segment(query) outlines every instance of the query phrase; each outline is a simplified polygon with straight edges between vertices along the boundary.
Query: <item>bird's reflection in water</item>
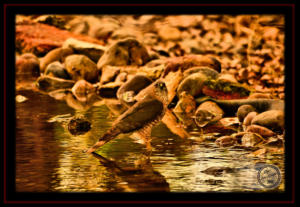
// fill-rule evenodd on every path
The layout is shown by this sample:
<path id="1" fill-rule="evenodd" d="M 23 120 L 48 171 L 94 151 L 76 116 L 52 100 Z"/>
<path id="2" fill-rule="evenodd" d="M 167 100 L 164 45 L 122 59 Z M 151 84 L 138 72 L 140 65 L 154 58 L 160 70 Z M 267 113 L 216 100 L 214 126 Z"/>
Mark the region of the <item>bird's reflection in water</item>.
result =
<path id="1" fill-rule="evenodd" d="M 141 157 L 141 159 L 137 161 L 136 167 L 121 167 L 114 161 L 109 160 L 106 158 L 94 152 L 93 151 L 92 155 L 100 161 L 101 165 L 105 166 L 110 172 L 114 174 L 119 182 L 118 187 L 122 188 L 126 192 L 170 192 L 170 188 L 168 183 L 163 175 L 153 169 L 151 162 L 149 157 L 145 158 Z"/>

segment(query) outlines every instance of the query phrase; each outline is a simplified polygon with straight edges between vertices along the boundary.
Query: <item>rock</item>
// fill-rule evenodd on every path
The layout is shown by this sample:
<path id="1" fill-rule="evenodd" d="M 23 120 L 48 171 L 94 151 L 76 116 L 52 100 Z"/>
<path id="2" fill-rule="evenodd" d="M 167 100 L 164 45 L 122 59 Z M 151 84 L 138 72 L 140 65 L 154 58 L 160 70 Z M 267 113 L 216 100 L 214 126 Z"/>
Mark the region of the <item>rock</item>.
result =
<path id="1" fill-rule="evenodd" d="M 41 76 L 37 79 L 36 84 L 37 88 L 40 90 L 48 92 L 51 91 L 55 90 L 60 89 L 72 88 L 75 83 L 73 80 L 67 80 L 59 78 L 48 76 Z"/>
<path id="2" fill-rule="evenodd" d="M 90 82 L 94 82 L 97 81 L 98 77 L 98 72 L 96 64 L 91 60 L 87 57 L 83 55 L 79 55 L 75 54 L 77 55 L 72 55 L 68 56 L 65 60 L 65 65 L 66 69 L 71 76 L 73 80 L 77 80 L 84 79 Z"/>
<path id="3" fill-rule="evenodd" d="M 264 137 L 270 137 L 276 135 L 273 131 L 265 127 L 253 124 L 251 125 L 246 128 L 246 132 L 250 132 L 259 134 Z"/>
<path id="4" fill-rule="evenodd" d="M 272 130 L 278 130 L 280 131 L 284 129 L 284 112 L 281 110 L 270 110 L 261 113 L 254 117 L 251 123 L 252 124 L 263 126 L 268 128 Z"/>
<path id="5" fill-rule="evenodd" d="M 166 26 L 163 27 L 158 30 L 158 35 L 164 40 L 180 40 L 181 38 L 181 34 L 180 30 L 174 27 Z"/>
<path id="6" fill-rule="evenodd" d="M 56 61 L 51 63 L 46 67 L 45 74 L 46 75 L 56 77 L 64 79 L 71 79 L 70 75 L 68 73 L 64 67 L 59 61 Z"/>
<path id="7" fill-rule="evenodd" d="M 217 122 L 218 121 L 223 117 L 224 113 L 222 109 L 214 102 L 210 101 L 205 101 L 207 102 L 202 103 L 197 109 L 195 113 L 194 119 L 196 123 L 199 127 L 203 127 L 208 124 Z"/>
<path id="8" fill-rule="evenodd" d="M 127 73 L 125 72 L 120 73 L 116 78 L 115 81 L 118 82 L 126 82 L 127 78 Z"/>
<path id="9" fill-rule="evenodd" d="M 253 93 L 247 98 L 250 99 L 270 99 L 271 97 L 271 95 L 270 94 L 260 93 Z"/>
<path id="10" fill-rule="evenodd" d="M 117 98 L 117 92 L 120 87 L 123 83 L 119 82 L 111 82 L 113 83 L 108 83 L 104 85 L 102 85 L 98 88 L 97 89 L 97 93 L 100 97 L 105 98 Z"/>
<path id="11" fill-rule="evenodd" d="M 114 80 L 118 74 L 119 74 L 121 69 L 118 67 L 106 65 L 102 68 L 102 72 L 100 80 L 100 84 L 103 84 L 108 83 L 114 81 Z"/>
<path id="12" fill-rule="evenodd" d="M 247 147 L 253 147 L 257 145 L 258 144 L 263 141 L 260 137 L 260 136 L 255 133 L 246 133 L 246 135 L 245 133 L 241 139 L 241 142 L 242 146 Z"/>
<path id="13" fill-rule="evenodd" d="M 98 44 L 103 44 L 102 41 L 92 38 L 87 36 L 74 34 L 66 30 L 62 30 L 53 26 L 48 25 L 34 22 L 30 21 L 24 21 L 16 24 L 16 50 L 22 53 L 31 52 L 38 56 L 43 56 L 51 50 L 58 47 L 61 47 L 66 39 L 71 38 L 79 39 L 80 40 Z"/>
<path id="14" fill-rule="evenodd" d="M 37 57 L 33 54 L 29 53 L 26 53 L 16 58 L 16 73 L 19 74 L 29 74 L 35 77 L 40 75 L 40 70 L 39 61 Z"/>
<path id="15" fill-rule="evenodd" d="M 75 83 L 71 90 L 74 95 L 79 101 L 83 102 L 87 100 L 90 95 L 95 93 L 96 91 L 95 87 L 90 83 L 84 80 L 80 80 Z"/>
<path id="16" fill-rule="evenodd" d="M 59 47 L 59 48 L 54 49 L 49 52 L 41 59 L 40 66 L 41 72 L 44 72 L 47 66 L 51 63 L 57 61 L 64 62 L 65 58 L 70 55 L 73 54 L 73 50 L 69 48 L 63 48 Z"/>
<path id="17" fill-rule="evenodd" d="M 218 137 L 220 138 L 216 139 L 215 143 L 220 147 L 226 147 L 235 146 L 233 145 L 237 144 L 237 139 L 235 137 L 229 136 L 221 136 L 223 137 Z"/>
<path id="18" fill-rule="evenodd" d="M 243 122 L 244 118 L 251 112 L 254 112 L 255 110 L 255 108 L 253 106 L 249 105 L 243 105 L 239 107 L 237 112 L 237 116 L 240 122 Z"/>
<path id="19" fill-rule="evenodd" d="M 251 123 L 253 119 L 258 113 L 254 111 L 253 112 L 249 112 L 246 117 L 245 117 L 243 121 L 243 125 L 247 127 L 247 126 L 251 125 Z"/>
<path id="20" fill-rule="evenodd" d="M 215 70 L 218 72 L 221 72 L 221 63 L 215 58 L 211 56 L 195 55 L 184 55 L 186 56 L 177 57 L 168 59 L 165 64 L 166 64 L 165 73 L 164 71 L 163 77 L 164 77 L 171 71 L 175 71 L 180 70 L 183 72 L 188 69 L 197 66 L 206 66 Z"/>
<path id="21" fill-rule="evenodd" d="M 183 77 L 186 77 L 192 74 L 197 73 L 199 72 L 204 74 L 209 78 L 213 79 L 217 79 L 219 77 L 219 73 L 215 70 L 211 68 L 203 66 L 199 66 L 201 67 L 193 67 L 188 69 L 184 71 L 183 75 L 185 76 Z"/>
<path id="22" fill-rule="evenodd" d="M 87 132 L 91 129 L 91 123 L 85 119 L 80 117 L 78 117 L 70 120 L 68 124 L 68 128 L 69 132 L 73 135 L 79 135 L 83 134 Z"/>
<path id="23" fill-rule="evenodd" d="M 20 103 L 24 102 L 28 100 L 28 98 L 26 98 L 26 97 L 21 95 L 17 95 L 15 98 L 16 102 Z"/>
<path id="24" fill-rule="evenodd" d="M 179 98 L 179 94 L 180 94 L 185 91 L 186 92 L 194 97 L 196 97 L 202 94 L 202 89 L 204 85 L 204 83 L 208 78 L 205 74 L 201 73 L 195 73 L 188 76 L 182 80 L 177 89 L 177 95 Z"/>
<path id="25" fill-rule="evenodd" d="M 137 40 L 129 38 L 129 39 L 122 40 L 118 41 L 108 48 L 98 61 L 97 66 L 100 70 L 106 65 L 121 66 L 132 65 L 136 65 L 140 66 L 145 64 L 149 59 L 149 55 L 146 48 L 139 42 Z"/>
<path id="26" fill-rule="evenodd" d="M 214 98 L 223 100 L 238 99 L 244 99 L 248 97 L 250 93 L 250 89 L 242 84 L 236 83 L 220 80 L 207 79 L 203 85 L 203 89 L 202 91 L 204 95 L 210 96 Z"/>
<path id="27" fill-rule="evenodd" d="M 97 44 L 82 41 L 72 38 L 70 38 L 66 40 L 63 45 L 64 48 L 71 48 L 77 53 L 85 55 L 91 59 L 92 61 L 97 62 L 99 59 L 104 53 L 106 49 L 104 46 Z"/>
<path id="28" fill-rule="evenodd" d="M 150 85 L 153 82 L 147 76 L 141 75 L 135 75 L 130 79 L 125 82 L 119 89 L 117 92 L 117 97 L 120 101 L 126 105 L 131 105 L 135 102 L 133 102 L 127 99 L 129 94 L 125 92 L 129 92 L 130 91 L 134 93 L 130 95 L 136 96 L 134 95 L 136 95 L 143 89 Z"/>
<path id="29" fill-rule="evenodd" d="M 233 75 L 231 74 L 220 74 L 220 77 L 219 75 L 218 80 L 220 80 L 226 82 L 237 83 L 237 81 Z"/>
<path id="30" fill-rule="evenodd" d="M 193 118 L 192 118 L 196 109 L 196 103 L 193 96 L 190 95 L 185 92 L 182 92 L 180 95 L 179 100 L 173 111 L 180 121 L 186 126 L 195 128 L 194 126 L 195 124 Z"/>

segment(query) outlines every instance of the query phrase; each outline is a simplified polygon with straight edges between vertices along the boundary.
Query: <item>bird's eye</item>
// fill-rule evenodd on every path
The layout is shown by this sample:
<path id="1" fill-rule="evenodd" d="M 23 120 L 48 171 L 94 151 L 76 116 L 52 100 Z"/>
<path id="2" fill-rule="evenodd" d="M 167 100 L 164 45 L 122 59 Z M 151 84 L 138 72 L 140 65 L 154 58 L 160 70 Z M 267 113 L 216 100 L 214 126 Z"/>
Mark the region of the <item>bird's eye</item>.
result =
<path id="1" fill-rule="evenodd" d="M 162 83 L 160 83 L 159 86 L 162 90 L 164 88 L 164 84 Z"/>

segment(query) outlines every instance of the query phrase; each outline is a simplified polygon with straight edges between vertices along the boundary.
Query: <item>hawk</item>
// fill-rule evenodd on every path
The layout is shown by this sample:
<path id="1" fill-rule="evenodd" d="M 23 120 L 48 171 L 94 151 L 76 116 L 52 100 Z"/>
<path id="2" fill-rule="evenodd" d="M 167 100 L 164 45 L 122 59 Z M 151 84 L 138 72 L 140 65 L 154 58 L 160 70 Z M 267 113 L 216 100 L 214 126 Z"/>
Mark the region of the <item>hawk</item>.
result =
<path id="1" fill-rule="evenodd" d="M 166 111 L 168 103 L 168 91 L 165 83 L 161 80 L 157 80 L 139 93 L 139 98 L 136 103 L 132 106 L 119 117 L 115 121 L 112 126 L 91 148 L 86 151 L 87 153 L 91 153 L 108 142 L 113 139 L 118 135 L 122 133 L 138 132 L 141 136 L 141 137 L 145 142 L 148 150 L 152 149 L 151 148 L 151 131 L 152 127 L 158 123 L 163 117 Z"/>

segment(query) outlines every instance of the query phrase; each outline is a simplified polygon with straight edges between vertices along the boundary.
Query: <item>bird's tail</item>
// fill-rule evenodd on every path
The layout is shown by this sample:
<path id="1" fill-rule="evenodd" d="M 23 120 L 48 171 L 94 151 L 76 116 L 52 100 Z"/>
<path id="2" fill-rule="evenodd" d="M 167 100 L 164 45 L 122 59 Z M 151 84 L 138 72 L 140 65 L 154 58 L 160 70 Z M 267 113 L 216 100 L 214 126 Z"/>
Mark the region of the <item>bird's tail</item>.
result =
<path id="1" fill-rule="evenodd" d="M 113 139 L 119 134 L 120 134 L 120 130 L 119 130 L 116 128 L 112 128 L 106 132 L 93 146 L 86 151 L 87 153 L 91 153 L 98 149 L 98 148 L 102 146 L 108 142 Z"/>

